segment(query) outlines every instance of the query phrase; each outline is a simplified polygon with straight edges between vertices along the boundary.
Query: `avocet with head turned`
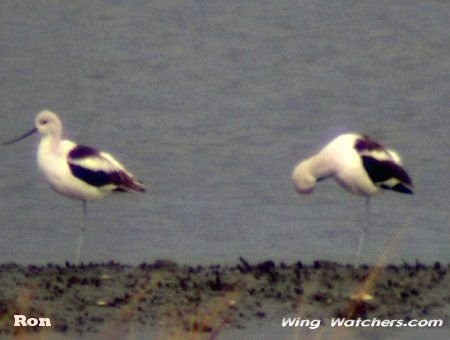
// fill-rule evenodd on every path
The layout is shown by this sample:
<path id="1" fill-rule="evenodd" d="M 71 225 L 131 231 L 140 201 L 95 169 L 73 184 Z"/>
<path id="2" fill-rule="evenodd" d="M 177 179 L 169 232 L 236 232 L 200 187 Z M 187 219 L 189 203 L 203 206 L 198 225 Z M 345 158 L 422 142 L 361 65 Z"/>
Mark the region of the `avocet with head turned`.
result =
<path id="1" fill-rule="evenodd" d="M 79 260 L 84 230 L 84 220 L 86 216 L 86 201 L 99 199 L 113 192 L 128 191 L 145 192 L 143 184 L 139 181 L 120 163 L 108 153 L 89 147 L 76 144 L 69 140 L 62 139 L 62 124 L 58 116 L 53 112 L 45 110 L 36 115 L 35 127 L 20 137 L 2 144 L 7 145 L 20 141 L 38 131 L 41 135 L 41 140 L 39 144 L 37 155 L 38 166 L 45 176 L 47 181 L 54 190 L 65 196 L 83 201 L 84 216 L 76 258 L 77 263 Z"/>
<path id="2" fill-rule="evenodd" d="M 299 163 L 295 168 L 292 175 L 295 188 L 300 194 L 308 194 L 312 192 L 317 182 L 330 177 L 335 179 L 343 188 L 351 193 L 367 197 L 367 211 L 369 207 L 369 197 L 377 193 L 382 189 L 395 191 L 406 194 L 412 194 L 412 180 L 402 166 L 400 157 L 394 150 L 386 148 L 377 142 L 364 135 L 353 133 L 348 133 L 339 136 L 326 145 L 319 153 Z M 366 231 L 364 226 L 361 236 L 354 266 L 358 266 L 361 249 Z"/>

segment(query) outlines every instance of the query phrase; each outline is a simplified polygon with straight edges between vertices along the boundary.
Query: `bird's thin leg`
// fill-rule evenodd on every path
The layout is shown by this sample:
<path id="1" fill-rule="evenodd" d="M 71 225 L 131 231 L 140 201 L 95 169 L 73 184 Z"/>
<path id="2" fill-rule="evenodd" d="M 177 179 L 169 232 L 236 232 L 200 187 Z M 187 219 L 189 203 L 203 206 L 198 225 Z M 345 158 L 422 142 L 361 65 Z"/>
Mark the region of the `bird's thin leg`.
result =
<path id="1" fill-rule="evenodd" d="M 366 199 L 366 208 L 365 221 L 364 221 L 361 233 L 355 261 L 354 267 L 357 268 L 359 267 L 359 263 L 360 257 L 361 252 L 364 241 L 365 235 L 366 235 L 369 224 L 369 219 L 370 203 L 370 199 L 368 196 Z"/>
<path id="2" fill-rule="evenodd" d="M 76 254 L 75 264 L 79 264 L 82 246 L 83 245 L 84 237 L 85 223 L 87 216 L 87 203 L 84 199 L 82 202 L 83 215 L 82 220 L 80 224 L 80 231 L 78 245 L 77 249 Z"/>

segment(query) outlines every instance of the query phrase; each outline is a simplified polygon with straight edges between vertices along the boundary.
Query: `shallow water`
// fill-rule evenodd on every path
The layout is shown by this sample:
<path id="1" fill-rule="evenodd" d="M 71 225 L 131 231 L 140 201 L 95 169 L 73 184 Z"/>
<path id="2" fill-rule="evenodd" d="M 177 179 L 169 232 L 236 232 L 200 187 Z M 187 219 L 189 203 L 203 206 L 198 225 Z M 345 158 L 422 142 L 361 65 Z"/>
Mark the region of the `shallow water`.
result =
<path id="1" fill-rule="evenodd" d="M 61 4 L 53 2 L 1 2 L 0 7 L 0 89 L 2 97 L 0 136 L 3 141 L 30 129 L 35 113 L 46 107 L 59 113 L 68 138 L 112 152 L 147 185 L 149 193 L 120 195 L 90 204 L 82 261 L 114 260 L 132 264 L 162 258 L 188 263 L 233 262 L 239 255 L 253 261 L 269 258 L 286 261 L 323 259 L 352 262 L 365 209 L 364 199 L 345 193 L 332 181 L 320 183 L 312 195 L 299 197 L 293 190 L 290 177 L 293 166 L 336 135 L 349 130 L 363 132 L 398 150 L 415 184 L 415 197 L 387 193 L 372 200 L 369 231 L 361 261 L 375 264 L 385 254 L 389 262 L 416 261 L 449 261 L 448 202 L 449 135 L 448 108 L 450 103 L 448 3 L 444 1 L 398 1 L 394 4 L 372 2 L 286 1 L 160 1 L 96 2 L 80 1 Z M 41 179 L 34 156 L 38 140 L 37 136 L 1 149 L 0 182 L 0 215 L 3 221 L 0 242 L 0 262 L 42 263 L 74 260 L 82 204 L 56 195 Z"/>

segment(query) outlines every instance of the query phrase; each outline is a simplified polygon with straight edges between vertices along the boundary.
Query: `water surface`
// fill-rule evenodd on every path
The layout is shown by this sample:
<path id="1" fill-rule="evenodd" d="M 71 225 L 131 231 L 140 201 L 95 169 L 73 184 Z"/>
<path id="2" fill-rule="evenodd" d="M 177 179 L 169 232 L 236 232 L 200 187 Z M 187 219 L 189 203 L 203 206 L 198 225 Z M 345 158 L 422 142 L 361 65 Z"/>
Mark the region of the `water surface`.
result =
<path id="1" fill-rule="evenodd" d="M 388 193 L 372 199 L 370 227 L 361 261 L 375 263 L 386 253 L 390 262 L 415 261 L 449 261 L 448 202 L 449 135 L 448 110 L 450 102 L 448 2 L 440 1 L 355 2 L 351 1 L 179 1 L 94 1 L 60 2 L 5 1 L 0 4 L 0 91 L 2 99 L 0 138 L 7 139 L 31 128 L 35 114 L 45 107 L 58 112 L 64 124 L 67 138 L 111 152 L 148 186 L 148 193 L 120 195 L 88 204 L 89 216 L 83 253 L 83 261 L 119 261 L 131 264 L 165 258 L 186 263 L 234 262 L 239 255 L 253 261 L 269 258 L 286 261 L 323 259 L 352 262 L 365 212 L 364 199 L 347 194 L 332 181 L 320 183 L 312 196 L 297 196 L 289 179 L 294 166 L 340 132 L 361 131 L 398 150 L 415 184 L 415 197 Z M 58 196 L 43 182 L 34 160 L 38 136 L 2 149 L 0 169 L 1 262 L 41 263 L 73 260 L 81 215 L 81 203 Z"/>

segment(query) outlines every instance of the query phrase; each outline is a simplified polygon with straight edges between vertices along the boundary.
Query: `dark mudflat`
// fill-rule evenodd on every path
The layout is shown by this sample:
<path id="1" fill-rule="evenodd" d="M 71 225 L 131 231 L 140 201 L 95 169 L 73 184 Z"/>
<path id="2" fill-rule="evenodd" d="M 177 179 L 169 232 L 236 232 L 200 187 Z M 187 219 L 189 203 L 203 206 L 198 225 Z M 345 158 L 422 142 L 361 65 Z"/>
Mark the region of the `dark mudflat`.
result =
<path id="1" fill-rule="evenodd" d="M 226 328 L 245 328 L 255 324 L 254 320 L 277 320 L 290 315 L 313 319 L 329 320 L 333 317 L 395 319 L 443 319 L 448 326 L 450 300 L 449 293 L 450 289 L 449 266 L 438 263 L 426 265 L 420 263 L 397 266 L 391 265 L 381 267 L 365 266 L 355 269 L 349 265 L 317 261 L 308 266 L 300 262 L 289 264 L 266 261 L 254 265 L 241 258 L 236 265 L 187 266 L 161 260 L 154 263 L 135 266 L 123 265 L 115 262 L 74 266 L 69 263 L 65 265 L 50 264 L 41 266 L 9 264 L 0 265 L 0 334 L 45 332 L 84 335 L 93 333 L 107 336 L 119 329 L 124 330 L 147 329 L 158 334 L 204 333 L 212 339 Z M 46 317 L 51 318 L 52 328 L 34 327 L 13 327 L 15 314 L 22 314 L 31 317 Z"/>

